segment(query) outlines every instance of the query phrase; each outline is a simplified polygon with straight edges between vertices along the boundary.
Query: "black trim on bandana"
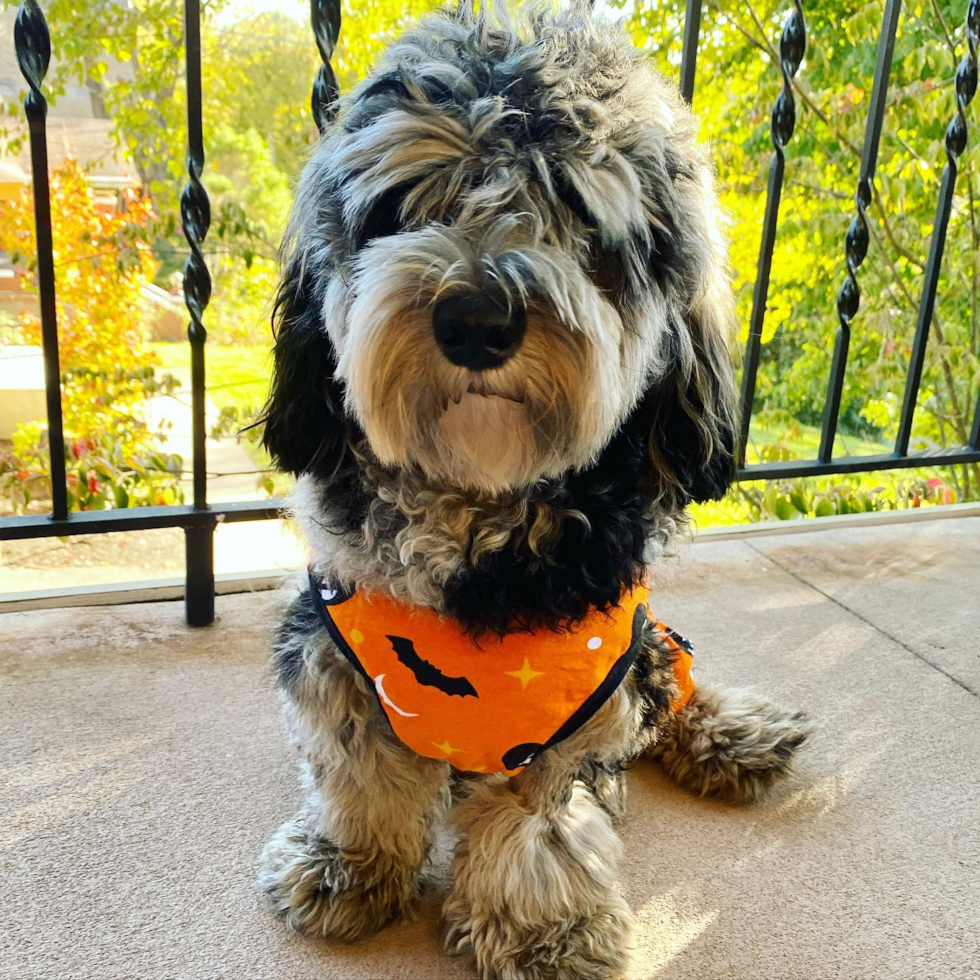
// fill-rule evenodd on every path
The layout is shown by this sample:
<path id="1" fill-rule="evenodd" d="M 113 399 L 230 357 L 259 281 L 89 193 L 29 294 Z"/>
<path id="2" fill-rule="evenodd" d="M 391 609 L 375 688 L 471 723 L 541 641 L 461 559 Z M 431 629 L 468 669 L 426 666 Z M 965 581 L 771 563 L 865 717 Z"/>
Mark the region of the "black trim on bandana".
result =
<path id="1" fill-rule="evenodd" d="M 638 656 L 639 648 L 634 643 L 614 664 L 607 675 L 601 683 L 544 744 L 536 743 L 524 743 L 507 750 L 501 761 L 507 770 L 523 768 L 548 749 L 568 738 L 585 725 L 617 690 Z"/>
<path id="2" fill-rule="evenodd" d="M 377 695 L 374 683 L 347 642 L 339 628 L 329 614 L 328 607 L 332 605 L 338 605 L 352 597 L 354 592 L 343 592 L 337 590 L 335 598 L 328 600 L 322 594 L 324 587 L 323 581 L 316 576 L 312 570 L 308 568 L 311 595 L 318 614 L 321 621 L 342 654 L 370 685 L 372 691 Z"/>
<path id="3" fill-rule="evenodd" d="M 664 634 L 678 646 L 693 657 L 695 650 L 693 642 L 688 639 L 669 626 L 664 629 Z"/>

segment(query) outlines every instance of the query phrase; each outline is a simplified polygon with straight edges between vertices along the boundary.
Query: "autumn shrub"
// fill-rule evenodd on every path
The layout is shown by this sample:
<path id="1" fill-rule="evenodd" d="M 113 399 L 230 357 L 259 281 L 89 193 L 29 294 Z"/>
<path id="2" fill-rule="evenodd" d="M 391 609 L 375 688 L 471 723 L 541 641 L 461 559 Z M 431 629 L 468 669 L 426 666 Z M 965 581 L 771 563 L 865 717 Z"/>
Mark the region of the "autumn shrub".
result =
<path id="1" fill-rule="evenodd" d="M 180 464 L 157 467 L 146 465 L 164 434 L 149 427 L 144 409 L 148 397 L 171 392 L 176 383 L 170 376 L 158 377 L 153 356 L 145 344 L 142 310 L 145 304 L 144 290 L 158 267 L 147 239 L 155 217 L 150 202 L 132 189 L 124 192 L 117 206 L 106 206 L 97 197 L 78 162 L 70 159 L 50 174 L 51 204 L 64 426 L 68 447 L 93 444 L 100 452 L 83 471 L 85 484 L 97 458 L 103 465 L 99 492 L 78 487 L 72 494 L 76 506 L 94 507 L 155 502 L 155 494 L 136 490 L 133 474 L 156 472 L 152 484 L 167 496 L 177 496 Z M 27 192 L 18 200 L 0 203 L 0 251 L 8 251 L 27 288 L 37 293 L 36 245 L 32 197 Z M 18 482 L 30 492 L 8 494 L 15 507 L 25 506 L 50 480 L 43 426 L 23 426 L 15 433 L 13 451 L 5 455 L 5 475 L 29 474 Z M 20 316 L 20 332 L 24 343 L 42 345 L 40 316 L 33 312 Z"/>

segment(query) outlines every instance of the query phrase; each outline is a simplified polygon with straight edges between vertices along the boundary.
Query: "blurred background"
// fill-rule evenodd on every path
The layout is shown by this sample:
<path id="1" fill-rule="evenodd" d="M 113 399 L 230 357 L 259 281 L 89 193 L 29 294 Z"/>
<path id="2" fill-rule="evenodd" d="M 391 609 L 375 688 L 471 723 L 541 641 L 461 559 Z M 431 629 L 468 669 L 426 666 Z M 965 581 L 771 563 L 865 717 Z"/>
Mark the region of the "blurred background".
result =
<path id="1" fill-rule="evenodd" d="M 180 223 L 179 196 L 186 181 L 183 5 L 177 0 L 53 0 L 42 5 L 56 46 L 44 88 L 51 102 L 48 135 L 70 505 L 74 510 L 179 503 L 188 495 L 191 443 L 189 358 L 180 271 L 188 254 Z M 258 414 L 267 390 L 277 250 L 298 174 L 318 134 L 308 102 L 319 59 L 305 2 L 211 0 L 203 5 L 205 183 L 214 214 L 204 249 L 215 286 L 206 323 L 209 499 L 212 503 L 282 495 L 289 482 L 270 470 L 257 428 L 238 434 Z M 797 127 L 790 144 L 746 462 L 815 457 L 838 318 L 835 298 L 845 273 L 844 238 L 851 220 L 884 1 L 814 0 L 805 4 L 808 47 L 796 81 Z M 835 451 L 843 456 L 890 452 L 907 373 L 945 150 L 942 138 L 955 109 L 952 75 L 963 51 L 966 0 L 906 3 L 899 23 L 870 220 L 871 246 L 859 273 L 861 309 L 855 318 Z M 46 512 L 50 506 L 29 151 L 22 104 L 25 88 L 11 39 L 17 4 L 0 0 L 0 515 Z M 776 47 L 790 3 L 785 0 L 705 0 L 693 104 L 717 163 L 722 204 L 729 216 L 742 350 L 747 336 L 772 148 L 769 117 L 782 84 Z M 969 150 L 962 156 L 911 447 L 915 451 L 967 444 L 980 382 L 980 168 Z M 739 484 L 723 502 L 694 509 L 699 528 L 944 505 L 980 499 L 980 467 L 973 465 Z M 183 572 L 183 533 L 177 528 L 100 536 L 0 542 L 0 592 L 158 579 Z M 335 63 L 342 90 L 362 78 L 387 40 L 433 4 L 427 0 L 347 2 Z M 218 528 L 215 571 L 230 574 L 302 564 L 302 548 L 279 521 Z M 684 8 L 649 0 L 600 1 L 605 16 L 622 20 L 637 44 L 672 78 L 679 70 Z"/>

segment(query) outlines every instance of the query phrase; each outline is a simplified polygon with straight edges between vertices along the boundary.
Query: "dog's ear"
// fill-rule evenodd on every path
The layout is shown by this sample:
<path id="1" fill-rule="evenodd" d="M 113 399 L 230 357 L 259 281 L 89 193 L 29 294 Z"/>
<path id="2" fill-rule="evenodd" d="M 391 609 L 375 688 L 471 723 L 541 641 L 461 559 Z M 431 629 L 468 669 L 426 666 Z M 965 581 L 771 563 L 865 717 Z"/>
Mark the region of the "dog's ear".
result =
<path id="1" fill-rule="evenodd" d="M 727 247 L 722 233 L 720 211 L 708 170 L 697 158 L 687 157 L 667 145 L 662 172 L 648 174 L 648 192 L 657 220 L 651 222 L 650 273 L 666 298 L 666 329 L 660 352 L 660 369 L 639 406 L 647 432 L 649 477 L 655 488 L 672 496 L 678 505 L 721 498 L 735 477 L 736 396 L 730 344 L 735 328 L 734 296 L 727 270 Z"/>
<path id="2" fill-rule="evenodd" d="M 728 345 L 731 303 L 725 296 L 715 297 L 709 294 L 685 316 L 671 319 L 663 353 L 666 359 L 666 370 L 647 390 L 637 410 L 647 429 L 647 448 L 651 481 L 663 490 L 672 490 L 679 504 L 722 498 L 735 478 L 736 403 L 732 361 Z"/>
<path id="3" fill-rule="evenodd" d="M 297 475 L 309 472 L 328 479 L 340 469 L 352 441 L 354 424 L 345 414 L 342 384 L 335 377 L 336 359 L 332 344 L 322 327 L 321 294 L 315 287 L 315 280 L 299 257 L 293 257 L 286 266 L 278 294 L 273 319 L 275 339 L 272 381 L 262 420 L 265 424 L 263 444 L 281 470 Z"/>

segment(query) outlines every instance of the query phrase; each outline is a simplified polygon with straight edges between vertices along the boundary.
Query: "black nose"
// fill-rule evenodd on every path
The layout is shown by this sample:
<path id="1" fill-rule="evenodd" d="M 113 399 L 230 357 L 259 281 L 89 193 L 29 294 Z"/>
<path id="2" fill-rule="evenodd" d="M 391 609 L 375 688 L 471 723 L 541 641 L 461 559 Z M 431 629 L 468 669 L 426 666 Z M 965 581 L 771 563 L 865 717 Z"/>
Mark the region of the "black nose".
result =
<path id="1" fill-rule="evenodd" d="M 505 297 L 485 291 L 477 293 L 466 293 L 448 297 L 437 304 L 433 316 L 435 338 L 441 350 L 453 364 L 473 370 L 485 370 L 499 367 L 515 353 L 520 346 L 526 330 L 526 317 L 522 307 L 508 307 Z"/>

